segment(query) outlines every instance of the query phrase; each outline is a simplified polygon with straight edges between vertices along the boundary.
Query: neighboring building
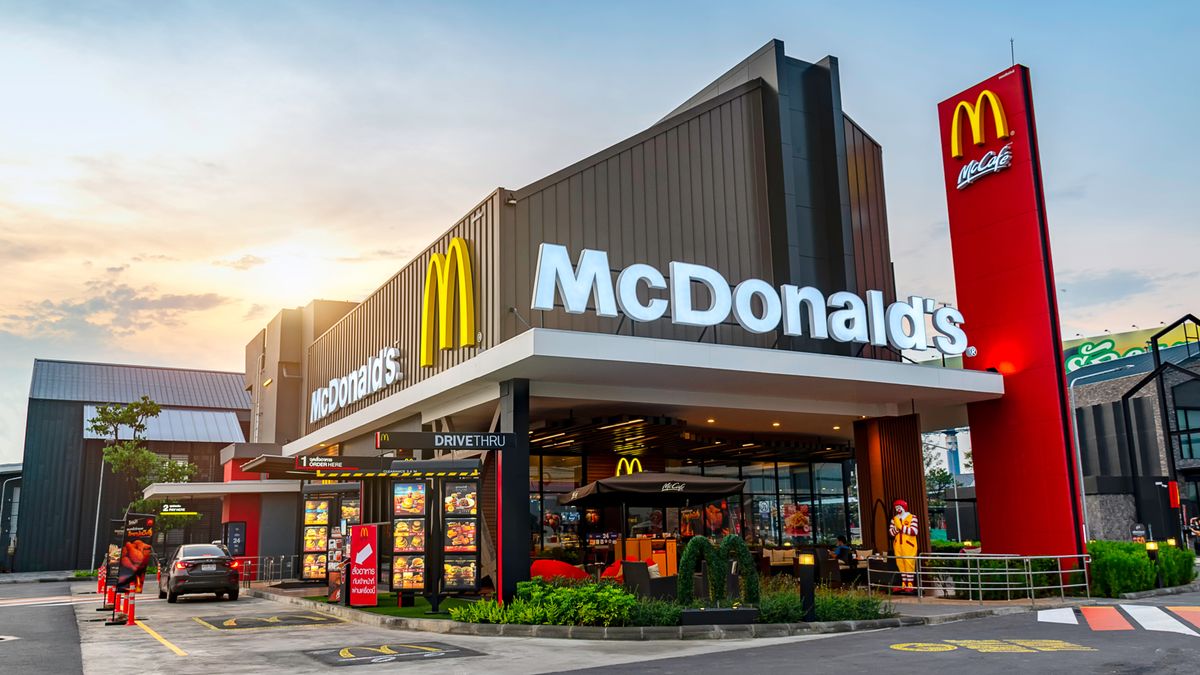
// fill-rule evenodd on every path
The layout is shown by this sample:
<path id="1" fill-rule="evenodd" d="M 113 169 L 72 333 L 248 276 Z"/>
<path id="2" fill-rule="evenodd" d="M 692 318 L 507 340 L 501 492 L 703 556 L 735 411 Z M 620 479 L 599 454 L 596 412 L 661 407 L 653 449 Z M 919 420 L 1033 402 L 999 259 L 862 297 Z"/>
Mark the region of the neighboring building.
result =
<path id="1" fill-rule="evenodd" d="M 148 422 L 147 448 L 174 459 L 190 461 L 198 466 L 197 481 L 220 480 L 219 451 L 228 444 L 244 442 L 250 419 L 250 400 L 243 386 L 243 373 L 46 360 L 38 359 L 34 364 L 26 424 L 18 542 L 15 558 L 16 571 L 87 569 L 93 564 L 96 553 L 108 545 L 102 535 L 93 550 L 103 441 L 86 429 L 97 404 L 133 402 L 145 394 L 163 407 L 162 414 Z M 203 517 L 185 530 L 174 530 L 158 540 L 163 549 L 187 542 L 210 541 L 221 537 L 220 503 L 216 500 L 201 500 L 188 504 Z M 120 518 L 134 496 L 130 485 L 106 467 L 99 514 L 100 532 L 104 532 L 110 519 Z"/>
<path id="2" fill-rule="evenodd" d="M 1190 339 L 1172 341 L 1176 345 L 1160 349 L 1160 359 L 1169 365 L 1161 377 L 1166 404 L 1165 416 L 1155 380 L 1146 381 L 1155 369 L 1152 353 L 1143 352 L 1078 367 L 1069 374 L 1068 381 L 1073 384 L 1075 413 L 1084 478 L 1090 536 L 1094 539 L 1129 539 L 1131 526 L 1139 519 L 1151 527 L 1154 535 L 1161 539 L 1177 535 L 1179 528 L 1171 514 L 1168 484 L 1172 471 L 1172 453 L 1180 491 L 1183 521 L 1200 514 L 1200 344 L 1193 324 Z M 1132 423 L 1128 430 L 1121 397 L 1136 389 L 1128 404 Z"/>
<path id="3" fill-rule="evenodd" d="M 13 464 L 0 464 L 0 571 L 11 571 L 13 562 L 13 554 L 9 551 L 14 551 L 17 539 L 17 520 L 19 512 L 21 485 L 21 463 Z"/>

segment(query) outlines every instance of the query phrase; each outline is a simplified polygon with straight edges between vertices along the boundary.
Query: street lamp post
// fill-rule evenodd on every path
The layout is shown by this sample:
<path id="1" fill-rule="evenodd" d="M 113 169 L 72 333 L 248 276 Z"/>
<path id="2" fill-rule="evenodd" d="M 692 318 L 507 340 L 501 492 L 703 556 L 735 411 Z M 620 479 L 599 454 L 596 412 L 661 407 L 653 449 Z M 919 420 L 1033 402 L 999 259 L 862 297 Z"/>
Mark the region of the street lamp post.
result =
<path id="1" fill-rule="evenodd" d="M 1073 438 L 1082 510 L 1085 542 L 1090 540 L 1090 536 L 1082 463 L 1078 424 L 1075 418 L 1075 385 L 1080 381 L 1133 368 L 1132 364 L 1083 375 L 1073 378 L 1069 384 L 1069 393 L 1072 421 Z M 1129 420 L 1124 421 L 1127 425 Z"/>

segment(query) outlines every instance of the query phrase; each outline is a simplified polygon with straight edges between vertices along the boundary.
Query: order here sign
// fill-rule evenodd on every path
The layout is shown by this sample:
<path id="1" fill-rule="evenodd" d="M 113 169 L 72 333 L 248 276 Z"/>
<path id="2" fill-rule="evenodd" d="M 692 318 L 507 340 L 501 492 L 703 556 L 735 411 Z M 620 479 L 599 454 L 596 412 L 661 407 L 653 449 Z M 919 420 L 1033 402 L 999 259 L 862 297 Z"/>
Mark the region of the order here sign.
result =
<path id="1" fill-rule="evenodd" d="M 378 569 L 377 525 L 370 525 L 354 525 L 351 529 L 351 552 L 349 564 L 349 605 L 354 606 L 377 606 Z"/>

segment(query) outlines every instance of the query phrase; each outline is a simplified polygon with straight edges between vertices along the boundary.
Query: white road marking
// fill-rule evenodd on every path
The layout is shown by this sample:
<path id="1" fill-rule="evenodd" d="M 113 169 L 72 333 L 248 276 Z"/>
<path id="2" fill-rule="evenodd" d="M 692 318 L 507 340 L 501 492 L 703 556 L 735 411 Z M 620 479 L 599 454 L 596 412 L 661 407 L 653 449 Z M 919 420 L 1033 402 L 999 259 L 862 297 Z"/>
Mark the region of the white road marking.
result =
<path id="1" fill-rule="evenodd" d="M 1042 622 L 1077 625 L 1078 621 L 1073 608 L 1064 608 L 1041 610 L 1038 613 L 1038 621 Z"/>
<path id="2" fill-rule="evenodd" d="M 1199 637 L 1200 635 L 1177 620 L 1157 606 L 1119 605 L 1125 612 L 1144 628 L 1148 630 L 1177 633 Z"/>

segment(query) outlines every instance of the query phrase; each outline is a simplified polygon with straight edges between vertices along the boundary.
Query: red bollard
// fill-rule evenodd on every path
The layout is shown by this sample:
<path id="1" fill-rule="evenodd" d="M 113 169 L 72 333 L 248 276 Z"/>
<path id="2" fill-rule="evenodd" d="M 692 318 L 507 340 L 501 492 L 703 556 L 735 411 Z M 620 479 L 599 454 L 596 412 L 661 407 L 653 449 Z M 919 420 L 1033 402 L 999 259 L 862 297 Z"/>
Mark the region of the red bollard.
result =
<path id="1" fill-rule="evenodd" d="M 126 602 L 126 612 L 127 616 L 126 625 L 135 625 L 136 621 L 135 615 L 136 595 L 130 594 Z"/>
<path id="2" fill-rule="evenodd" d="M 112 586 L 107 586 L 106 590 L 105 601 L 105 606 L 110 607 L 114 606 L 115 602 L 115 588 Z"/>

